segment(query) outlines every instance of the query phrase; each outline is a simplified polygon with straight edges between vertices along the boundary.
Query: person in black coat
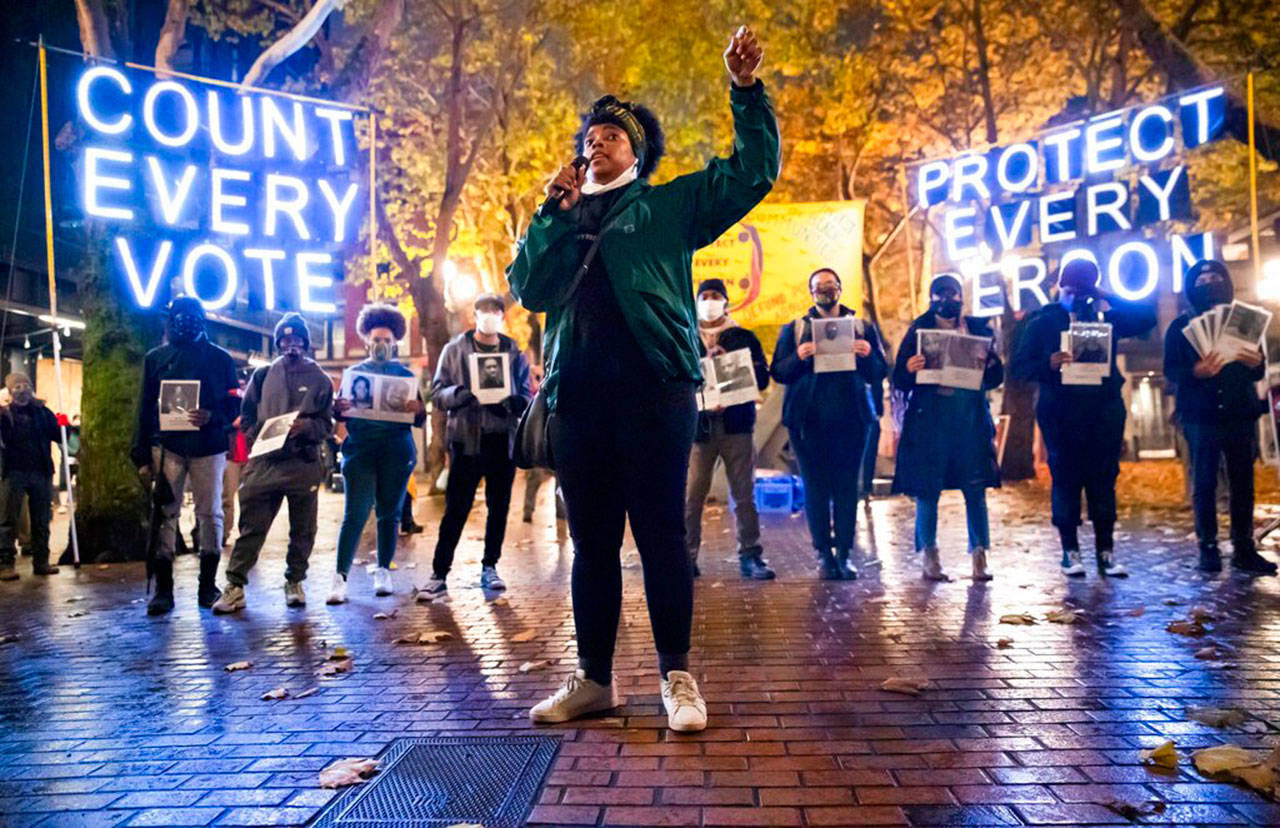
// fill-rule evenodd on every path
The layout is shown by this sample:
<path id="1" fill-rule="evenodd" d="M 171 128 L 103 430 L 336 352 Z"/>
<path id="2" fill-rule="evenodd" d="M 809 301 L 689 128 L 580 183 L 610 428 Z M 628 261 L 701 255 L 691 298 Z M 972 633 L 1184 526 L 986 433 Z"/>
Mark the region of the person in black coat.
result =
<path id="1" fill-rule="evenodd" d="M 804 484 L 805 508 L 812 539 L 826 579 L 855 579 L 858 573 L 850 561 L 855 538 L 859 475 L 868 427 L 875 417 L 867 392 L 868 384 L 883 380 L 888 371 L 878 331 L 864 320 L 858 320 L 860 333 L 854 344 L 856 370 L 818 373 L 814 371 L 813 323 L 823 319 L 854 316 L 853 311 L 839 304 L 842 287 L 838 274 L 826 267 L 812 273 L 808 285 L 815 304 L 805 316 L 781 328 L 770 371 L 775 380 L 785 385 L 782 422 L 787 427 Z"/>
<path id="2" fill-rule="evenodd" d="M 14 580 L 19 578 L 15 568 L 15 541 L 25 501 L 29 514 L 31 531 L 30 547 L 35 575 L 45 576 L 58 573 L 59 568 L 49 563 L 49 540 L 53 493 L 51 483 L 53 472 L 52 447 L 61 437 L 60 423 L 66 424 L 65 418 L 50 411 L 43 401 L 35 398 L 29 376 L 12 372 L 4 381 L 12 402 L 0 409 L 0 457 L 3 461 L 3 510 L 0 514 L 0 580 Z"/>
<path id="3" fill-rule="evenodd" d="M 1199 261 L 1188 270 L 1186 296 L 1194 311 L 1177 316 L 1166 331 L 1164 346 L 1164 374 L 1176 387 L 1176 409 L 1190 451 L 1193 486 L 1192 498 L 1201 570 L 1217 573 L 1223 567 L 1217 543 L 1218 532 L 1216 498 L 1220 460 L 1225 459 L 1229 496 L 1234 568 L 1248 573 L 1274 575 L 1278 566 L 1257 553 L 1253 539 L 1253 516 L 1254 494 L 1253 465 L 1256 452 L 1256 419 L 1266 410 L 1254 387 L 1266 374 L 1261 348 L 1242 351 L 1229 361 L 1215 351 L 1201 358 L 1183 332 L 1193 317 L 1233 300 L 1233 288 L 1228 269 L 1219 261 Z"/>
<path id="4" fill-rule="evenodd" d="M 1047 450 L 1051 476 L 1052 521 L 1059 532 L 1063 551 L 1062 570 L 1068 577 L 1081 577 L 1086 573 L 1079 552 L 1078 531 L 1082 512 L 1081 491 L 1087 493 L 1089 517 L 1094 526 L 1097 564 L 1100 574 L 1121 578 L 1128 575 L 1114 553 L 1114 526 L 1116 519 L 1115 487 L 1123 445 L 1126 410 L 1122 395 L 1123 378 L 1116 365 L 1116 346 L 1121 338 L 1142 336 L 1157 324 L 1154 309 L 1100 292 L 1098 267 L 1090 260 L 1074 259 L 1063 268 L 1059 278 L 1059 301 L 1039 309 L 1029 321 L 1012 359 L 1013 375 L 1040 384 L 1036 415 Z M 1062 347 L 1062 333 L 1069 331 L 1072 322 L 1103 322 L 1111 324 L 1110 373 L 1098 385 L 1063 384 L 1061 369 L 1073 359 Z"/>
<path id="5" fill-rule="evenodd" d="M 757 580 L 772 580 L 776 575 L 762 558 L 759 519 L 755 503 L 754 480 L 755 467 L 754 430 L 756 419 L 756 403 L 752 401 L 700 412 L 690 459 L 685 508 L 686 543 L 693 565 L 695 577 L 699 575 L 697 559 L 701 541 L 701 519 L 717 458 L 723 461 L 736 523 L 739 562 L 741 577 Z M 741 350 L 749 351 L 756 388 L 762 392 L 769 383 L 768 364 L 759 340 L 752 332 L 740 326 L 727 315 L 727 288 L 722 280 L 713 278 L 701 281 L 696 292 L 701 354 L 715 356 Z"/>
<path id="6" fill-rule="evenodd" d="M 962 286 L 954 276 L 944 274 L 934 279 L 930 288 L 931 308 L 914 321 L 899 348 L 893 376 L 893 386 L 909 397 L 898 449 L 893 491 L 916 498 L 915 545 L 923 554 L 923 577 L 932 580 L 949 580 L 942 568 L 936 541 L 939 497 L 943 489 L 961 489 L 965 499 L 968 534 L 974 582 L 991 580 L 986 554 L 990 544 L 985 489 L 1001 485 L 993 442 L 994 428 L 985 393 L 1003 383 L 1004 367 L 993 347 L 988 353 L 980 391 L 918 382 L 918 374 L 925 366 L 925 356 L 919 353 L 919 330 L 951 331 L 978 337 L 993 337 L 986 319 L 960 316 L 963 305 Z"/>

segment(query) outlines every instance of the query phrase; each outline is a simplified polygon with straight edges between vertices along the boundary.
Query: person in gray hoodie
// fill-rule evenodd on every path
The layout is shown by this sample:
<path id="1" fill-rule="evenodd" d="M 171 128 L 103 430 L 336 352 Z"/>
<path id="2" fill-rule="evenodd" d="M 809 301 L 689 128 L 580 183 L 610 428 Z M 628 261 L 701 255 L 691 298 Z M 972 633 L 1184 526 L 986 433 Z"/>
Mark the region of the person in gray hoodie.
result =
<path id="1" fill-rule="evenodd" d="M 274 417 L 297 412 L 282 448 L 248 459 L 239 488 L 240 510 L 239 534 L 226 569 L 227 584 L 213 608 L 215 613 L 233 613 L 245 607 L 244 589 L 270 529 L 284 501 L 288 501 L 290 528 L 284 587 L 286 606 L 305 607 L 304 581 L 317 530 L 318 491 L 326 473 L 320 448 L 333 432 L 333 387 L 329 376 L 307 355 L 311 343 L 306 321 L 293 312 L 282 317 L 275 329 L 274 339 L 279 355 L 270 365 L 257 368 L 244 390 L 240 426 L 250 446 L 262 435 L 263 426 Z"/>

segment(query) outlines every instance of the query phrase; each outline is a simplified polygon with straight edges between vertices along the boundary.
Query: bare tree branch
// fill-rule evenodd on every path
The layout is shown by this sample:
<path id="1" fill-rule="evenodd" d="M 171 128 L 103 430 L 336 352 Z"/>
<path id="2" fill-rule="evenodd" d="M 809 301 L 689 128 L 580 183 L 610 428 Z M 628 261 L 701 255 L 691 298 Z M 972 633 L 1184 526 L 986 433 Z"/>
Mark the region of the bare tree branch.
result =
<path id="1" fill-rule="evenodd" d="M 110 58 L 116 55 L 111 41 L 109 23 L 102 0 L 75 0 L 78 25 L 83 52 L 88 56 Z"/>
<path id="2" fill-rule="evenodd" d="M 319 30 L 331 12 L 336 8 L 341 8 L 346 0 L 318 0 L 300 21 L 260 55 L 246 74 L 241 84 L 241 89 L 259 85 L 274 68 L 306 45 Z"/>
<path id="3" fill-rule="evenodd" d="M 156 47 L 154 65 L 159 69 L 169 72 L 174 71 L 173 59 L 183 44 L 185 37 L 185 29 L 190 9 L 190 0 L 168 0 L 165 19 L 160 32 Z"/>

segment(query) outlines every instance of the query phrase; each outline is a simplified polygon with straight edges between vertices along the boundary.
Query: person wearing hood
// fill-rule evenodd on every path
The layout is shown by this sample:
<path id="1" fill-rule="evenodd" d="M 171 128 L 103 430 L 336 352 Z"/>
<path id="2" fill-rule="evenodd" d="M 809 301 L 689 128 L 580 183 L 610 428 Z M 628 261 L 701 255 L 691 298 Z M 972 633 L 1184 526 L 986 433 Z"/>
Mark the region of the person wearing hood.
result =
<path id="1" fill-rule="evenodd" d="M 341 447 L 345 500 L 344 511 L 337 544 L 336 570 L 327 603 L 332 605 L 346 603 L 348 577 L 359 541 L 371 509 L 375 511 L 377 560 L 373 581 L 375 596 L 390 596 L 394 590 L 390 567 L 395 555 L 398 529 L 408 480 L 417 463 L 417 449 L 411 428 L 425 424 L 426 410 L 420 391 L 406 404 L 405 411 L 413 415 L 413 423 L 344 416 L 353 406 L 352 400 L 340 397 L 334 401 L 335 416 L 346 423 L 347 435 Z M 407 323 L 400 310 L 388 304 L 374 303 L 362 308 L 357 318 L 357 331 L 364 340 L 369 358 L 350 369 L 357 372 L 412 379 L 414 375 L 410 368 L 397 359 L 397 343 L 407 333 Z"/>
<path id="2" fill-rule="evenodd" d="M 3 511 L 0 515 L 0 580 L 15 580 L 19 577 L 15 567 L 15 542 L 25 505 L 30 524 L 30 549 L 34 575 L 45 576 L 59 573 L 59 568 L 49 562 L 50 521 L 53 496 L 51 480 L 54 471 L 52 448 L 61 438 L 60 425 L 68 424 L 64 416 L 55 414 L 40 400 L 35 398 L 30 378 L 24 373 L 10 373 L 3 384 L 9 395 L 9 402 L 0 411 L 0 456 L 3 468 Z"/>
<path id="3" fill-rule="evenodd" d="M 1277 565 L 1258 554 L 1253 538 L 1254 479 L 1253 466 L 1257 450 L 1256 420 L 1267 409 L 1257 394 L 1256 383 L 1265 377 L 1265 362 L 1261 348 L 1243 350 L 1229 361 L 1216 351 L 1201 358 L 1183 332 L 1193 317 L 1233 301 L 1234 292 L 1230 274 L 1223 262 L 1205 259 L 1194 264 L 1185 275 L 1186 296 L 1193 309 L 1178 316 L 1167 329 L 1164 342 L 1164 374 L 1175 385 L 1176 409 L 1190 452 L 1192 475 L 1192 499 L 1199 550 L 1199 569 L 1217 573 L 1223 568 L 1218 543 L 1217 491 L 1220 464 L 1225 460 L 1234 569 L 1251 574 L 1276 575 Z"/>
<path id="4" fill-rule="evenodd" d="M 688 668 L 693 606 L 692 566 L 685 545 L 683 511 L 688 464 L 697 420 L 694 389 L 701 380 L 691 267 L 693 252 L 714 242 L 767 195 L 779 172 L 781 138 L 763 83 L 755 75 L 763 54 L 755 34 L 745 26 L 734 33 L 724 55 L 735 134 L 732 156 L 712 160 L 706 168 L 655 186 L 647 181 L 663 152 L 663 135 L 657 119 L 648 108 L 605 95 L 585 115 L 575 143 L 588 166 L 565 165 L 547 188 L 553 200 L 534 217 L 507 273 L 512 292 L 528 311 L 548 313 L 545 334 L 546 375 L 541 391 L 550 415 L 549 441 L 575 547 L 571 587 L 580 667 L 554 695 L 530 709 L 535 723 L 561 722 L 621 705 L 612 668 L 622 602 L 621 549 L 628 517 L 642 564 L 651 624 L 658 653 L 659 690 L 672 730 L 697 731 L 706 727 L 706 705 Z"/>
<path id="5" fill-rule="evenodd" d="M 173 298 L 167 313 L 165 342 L 145 355 L 136 434 L 130 457 L 145 480 L 162 473 L 173 493 L 173 501 L 163 508 L 153 569 L 156 590 L 146 610 L 151 615 L 161 615 L 173 610 L 173 563 L 182 497 L 189 482 L 193 496 L 198 530 L 199 574 L 198 605 L 209 609 L 221 595 L 215 584 L 223 537 L 222 481 L 227 457 L 228 434 L 239 411 L 239 385 L 234 361 L 228 352 L 210 341 L 205 330 L 206 317 L 203 306 L 196 297 Z M 161 383 L 166 380 L 199 381 L 198 408 L 189 412 L 190 430 L 159 430 L 159 403 Z"/>
<path id="6" fill-rule="evenodd" d="M 804 486 L 806 516 L 824 579 L 857 579 L 857 570 L 851 561 L 855 539 L 859 480 L 869 425 L 877 417 L 866 389 L 887 377 L 887 362 L 879 331 L 866 320 L 857 320 L 854 347 L 856 370 L 817 373 L 814 369 L 813 325 L 824 319 L 855 316 L 853 311 L 839 303 L 843 285 L 836 271 L 822 267 L 810 274 L 808 286 L 814 304 L 805 316 L 780 329 L 770 372 L 775 380 L 786 385 L 781 422 L 787 427 Z"/>
<path id="7" fill-rule="evenodd" d="M 980 391 L 917 382 L 917 373 L 925 367 L 925 357 L 918 352 L 920 330 L 950 331 L 977 337 L 994 337 L 986 319 L 962 315 L 963 291 L 960 281 L 947 273 L 934 279 L 930 287 L 930 308 L 912 323 L 897 354 L 892 385 L 909 397 L 898 448 L 893 491 L 916 498 L 915 546 L 923 557 L 923 578 L 939 581 L 949 580 L 942 567 L 937 542 L 938 503 L 942 490 L 959 489 L 964 496 L 973 581 L 991 581 L 987 558 L 990 542 L 985 490 L 1001 485 L 993 442 L 994 430 L 986 393 L 1003 383 L 1003 366 L 994 348 L 988 353 Z"/>
<path id="8" fill-rule="evenodd" d="M 480 582 L 483 589 L 498 591 L 506 588 L 496 569 L 502 551 L 516 466 L 513 457 L 516 427 L 531 398 L 528 364 L 516 341 L 500 332 L 504 319 L 505 302 L 494 293 L 482 293 L 474 301 L 475 327 L 454 337 L 441 352 L 431 390 L 432 403 L 447 413 L 446 443 L 449 454 L 449 470 L 445 498 L 446 504 L 434 553 L 432 578 L 418 592 L 418 600 L 428 602 L 447 595 L 446 579 L 452 567 L 455 551 L 471 510 L 479 483 L 484 480 L 487 515 Z M 507 386 L 511 393 L 499 402 L 482 405 L 477 398 L 471 372 L 472 363 L 480 365 L 479 356 L 505 353 L 507 377 L 501 382 L 499 360 L 486 359 L 475 380 L 484 388 L 486 382 Z"/>
<path id="9" fill-rule="evenodd" d="M 736 523 L 737 548 L 742 578 L 771 581 L 776 575 L 762 559 L 759 519 L 755 503 L 754 480 L 755 469 L 754 428 L 756 420 L 756 402 L 746 402 L 700 413 L 690 461 L 685 509 L 686 542 L 696 578 L 699 574 L 697 561 L 701 540 L 701 519 L 717 458 L 723 461 Z M 712 278 L 701 281 L 696 291 L 701 354 L 715 356 L 741 350 L 749 351 L 758 390 L 763 391 L 769 383 L 768 364 L 759 340 L 751 331 L 741 327 L 728 314 L 727 288 L 721 279 Z"/>
<path id="10" fill-rule="evenodd" d="M 1114 527 L 1117 514 L 1115 488 L 1123 446 L 1126 410 L 1122 394 L 1124 379 L 1115 362 L 1119 339 L 1143 336 L 1157 325 L 1154 308 L 1101 292 L 1097 265 L 1088 259 L 1074 259 L 1060 269 L 1057 302 L 1036 310 L 1015 347 L 1011 365 L 1014 376 L 1038 383 L 1037 420 L 1046 446 L 1051 476 L 1052 521 L 1059 533 L 1062 547 L 1061 569 L 1068 578 L 1085 576 L 1078 537 L 1082 511 L 1082 490 L 1087 496 L 1089 517 L 1094 529 L 1097 569 L 1102 576 L 1124 577 L 1128 574 L 1114 552 Z M 1110 374 L 1097 385 L 1063 384 L 1062 366 L 1072 361 L 1072 355 L 1062 349 L 1062 336 L 1073 322 L 1111 323 Z"/>
<path id="11" fill-rule="evenodd" d="M 330 378 L 309 355 L 311 341 L 306 321 L 296 312 L 284 315 L 275 326 L 274 341 L 279 355 L 270 365 L 257 368 L 244 389 L 239 425 L 250 447 L 270 419 L 297 412 L 282 448 L 247 460 L 239 490 L 240 510 L 239 533 L 226 568 L 227 583 L 213 609 L 215 613 L 233 613 L 245 607 L 245 587 L 269 531 L 284 501 L 288 501 L 289 527 L 284 590 L 286 607 L 305 607 L 304 582 L 317 530 L 319 488 L 325 477 L 321 446 L 333 432 L 333 392 Z"/>

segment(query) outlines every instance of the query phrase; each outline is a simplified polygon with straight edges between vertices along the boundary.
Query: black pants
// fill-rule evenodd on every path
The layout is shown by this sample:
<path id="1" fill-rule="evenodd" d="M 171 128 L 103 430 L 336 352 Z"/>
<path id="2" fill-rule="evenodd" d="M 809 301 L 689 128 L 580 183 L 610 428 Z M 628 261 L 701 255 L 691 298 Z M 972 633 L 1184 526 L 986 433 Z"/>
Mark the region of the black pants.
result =
<path id="1" fill-rule="evenodd" d="M 450 466 L 446 491 L 446 508 L 440 526 L 433 562 L 434 575 L 439 578 L 445 578 L 451 569 L 456 548 L 473 506 L 478 485 L 484 479 L 487 515 L 482 566 L 497 566 L 505 536 L 511 493 L 516 467 L 511 455 L 509 435 L 505 433 L 483 434 L 479 455 L 464 455 L 462 443 L 454 443 L 450 448 Z"/>
<path id="2" fill-rule="evenodd" d="M 226 577 L 230 584 L 243 587 L 247 584 L 250 571 L 255 566 L 270 529 L 282 505 L 288 500 L 289 538 L 286 554 L 286 581 L 300 583 L 305 579 L 317 531 L 318 513 L 318 486 L 300 486 L 295 488 L 263 491 L 259 490 L 240 494 L 239 533 L 226 568 Z"/>
<path id="3" fill-rule="evenodd" d="M 693 600 L 692 564 L 685 548 L 683 511 L 688 462 L 697 424 L 693 385 L 686 383 L 647 383 L 579 399 L 558 399 L 551 435 L 557 475 L 566 503 L 569 529 L 575 545 L 572 579 L 573 610 L 580 659 L 606 665 L 613 657 L 622 603 L 621 548 L 628 517 L 641 560 L 652 631 L 659 655 L 683 655 L 689 651 Z"/>
<path id="4" fill-rule="evenodd" d="M 855 541 L 859 481 L 867 439 L 867 424 L 858 424 L 821 428 L 811 427 L 791 433 L 790 440 L 798 462 L 804 487 L 805 512 L 814 548 L 820 551 L 851 551 Z"/>
<path id="5" fill-rule="evenodd" d="M 865 447 L 861 463 L 860 495 L 865 498 L 872 493 L 876 463 L 878 458 L 878 446 L 881 434 L 881 426 L 878 418 L 868 425 Z"/>
<path id="6" fill-rule="evenodd" d="M 1125 415 L 1124 402 L 1118 398 L 1089 399 L 1043 405 L 1038 408 L 1037 416 L 1045 442 L 1052 479 L 1051 490 L 1052 521 L 1063 536 L 1064 549 L 1071 545 L 1082 516 L 1082 492 L 1087 499 L 1088 515 L 1103 548 L 1110 549 L 1110 539 L 1117 515 L 1115 487 L 1119 472 L 1119 460 L 1123 447 Z"/>
<path id="7" fill-rule="evenodd" d="M 30 548 L 33 559 L 38 562 L 47 562 L 50 554 L 49 546 L 52 499 L 51 473 L 12 471 L 4 476 L 3 484 L 6 489 L 4 514 L 0 518 L 0 564 L 12 566 L 15 556 L 15 542 L 25 497 L 29 513 L 31 532 Z"/>
<path id="8" fill-rule="evenodd" d="M 1183 427 L 1190 451 L 1193 482 L 1193 506 L 1197 536 L 1202 546 L 1216 544 L 1218 537 L 1216 498 L 1220 460 L 1224 459 L 1229 492 L 1229 509 L 1233 547 L 1240 550 L 1252 548 L 1254 493 L 1253 466 L 1255 451 L 1256 428 L 1253 420 L 1222 423 L 1184 423 Z"/>

